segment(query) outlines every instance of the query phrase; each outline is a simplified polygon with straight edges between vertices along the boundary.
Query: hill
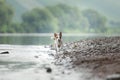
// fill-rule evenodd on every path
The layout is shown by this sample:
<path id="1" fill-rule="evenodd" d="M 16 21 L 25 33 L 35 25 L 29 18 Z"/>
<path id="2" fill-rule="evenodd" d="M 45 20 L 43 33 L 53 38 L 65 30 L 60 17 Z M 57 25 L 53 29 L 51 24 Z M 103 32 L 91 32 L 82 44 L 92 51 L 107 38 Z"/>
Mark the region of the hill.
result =
<path id="1" fill-rule="evenodd" d="M 44 7 L 50 5 L 52 5 L 50 6 L 55 5 L 61 3 L 73 6 L 77 6 L 78 7 L 82 10 L 90 8 L 91 9 L 93 9 L 101 13 L 102 14 L 103 14 L 109 18 L 117 21 L 120 21 L 120 16 L 119 18 L 120 10 L 119 12 L 120 6 L 120 1 L 116 0 L 112 1 L 114 0 L 101 0 L 103 1 L 97 0 L 74 0 L 76 1 L 70 0 L 64 0 L 66 1 L 62 0 L 6 0 L 15 10 L 14 22 L 15 21 L 19 21 L 22 19 L 20 18 L 23 13 L 36 7 Z"/>

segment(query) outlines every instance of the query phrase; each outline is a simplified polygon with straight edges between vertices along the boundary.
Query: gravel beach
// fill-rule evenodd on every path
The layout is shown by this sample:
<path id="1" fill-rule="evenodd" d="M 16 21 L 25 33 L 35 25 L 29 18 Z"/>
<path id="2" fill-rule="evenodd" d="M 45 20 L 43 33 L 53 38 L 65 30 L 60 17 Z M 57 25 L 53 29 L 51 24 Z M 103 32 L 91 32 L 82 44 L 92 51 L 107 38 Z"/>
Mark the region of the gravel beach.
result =
<path id="1" fill-rule="evenodd" d="M 76 69 L 78 71 L 80 71 L 78 70 L 82 68 L 89 69 L 90 69 L 92 74 L 99 77 L 105 78 L 107 80 L 120 80 L 120 76 L 119 77 L 119 79 L 115 79 L 109 78 L 111 79 L 107 78 L 107 77 L 111 75 L 111 76 L 113 75 L 120 75 L 120 41 L 120 37 L 103 37 L 99 38 L 89 39 L 77 41 L 76 42 L 68 43 L 64 44 L 63 50 L 59 52 L 55 55 L 56 60 L 55 64 L 62 65 L 64 65 L 68 67 Z"/>

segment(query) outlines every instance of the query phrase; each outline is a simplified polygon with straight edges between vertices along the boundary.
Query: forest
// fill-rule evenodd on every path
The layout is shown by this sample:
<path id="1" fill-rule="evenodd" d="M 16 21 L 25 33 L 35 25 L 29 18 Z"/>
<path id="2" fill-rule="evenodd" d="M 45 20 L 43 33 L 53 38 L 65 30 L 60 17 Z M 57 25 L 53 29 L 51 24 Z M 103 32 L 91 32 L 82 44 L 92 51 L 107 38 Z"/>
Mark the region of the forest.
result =
<path id="1" fill-rule="evenodd" d="M 113 34 L 114 33 L 120 33 L 120 28 L 119 30 L 120 24 L 119 26 L 120 22 L 111 21 L 105 16 L 97 11 L 93 9 L 89 9 L 81 10 L 79 8 L 72 6 L 67 5 L 65 4 L 61 4 L 51 5 L 43 7 L 36 7 L 31 10 L 27 11 L 24 12 L 21 17 L 22 20 L 20 22 L 14 21 L 13 20 L 13 19 L 15 12 L 14 8 L 10 5 L 4 0 L 0 0 L 0 33 L 46 33 L 57 32 L 61 31 L 67 33 L 103 33 Z"/>

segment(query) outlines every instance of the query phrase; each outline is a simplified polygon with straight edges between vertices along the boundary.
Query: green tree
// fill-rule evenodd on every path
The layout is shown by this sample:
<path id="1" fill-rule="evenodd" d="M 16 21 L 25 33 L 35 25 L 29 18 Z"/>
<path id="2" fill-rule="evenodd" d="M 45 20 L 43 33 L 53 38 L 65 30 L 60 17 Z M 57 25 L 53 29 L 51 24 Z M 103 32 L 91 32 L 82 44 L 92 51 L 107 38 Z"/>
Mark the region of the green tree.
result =
<path id="1" fill-rule="evenodd" d="M 82 17 L 80 13 L 80 10 L 79 9 L 75 7 L 71 7 L 67 5 L 63 4 L 57 4 L 59 5 L 52 6 L 48 6 L 47 8 L 58 20 L 59 31 L 68 32 L 72 31 L 76 31 L 76 30 L 80 31 L 81 23 L 80 23 L 82 19 Z"/>
<path id="2" fill-rule="evenodd" d="M 51 32 L 55 30 L 57 30 L 57 19 L 55 19 L 53 15 L 45 8 L 41 9 L 40 8 L 36 8 L 32 10 L 32 11 L 24 13 L 22 17 L 23 21 L 22 26 L 23 24 L 24 29 L 28 32 Z"/>
<path id="3" fill-rule="evenodd" d="M 0 29 L 1 27 L 0 32 L 3 33 L 4 33 L 8 31 L 8 27 L 10 24 L 12 20 L 13 14 L 13 10 L 10 5 L 6 4 L 5 0 L 0 0 Z"/>
<path id="4" fill-rule="evenodd" d="M 106 32 L 107 30 L 106 24 L 107 20 L 106 17 L 100 14 L 96 11 L 94 10 L 88 9 L 83 11 L 83 16 L 87 18 L 89 23 L 89 30 L 88 28 L 89 31 L 87 32 L 97 32 L 101 33 L 102 32 Z"/>

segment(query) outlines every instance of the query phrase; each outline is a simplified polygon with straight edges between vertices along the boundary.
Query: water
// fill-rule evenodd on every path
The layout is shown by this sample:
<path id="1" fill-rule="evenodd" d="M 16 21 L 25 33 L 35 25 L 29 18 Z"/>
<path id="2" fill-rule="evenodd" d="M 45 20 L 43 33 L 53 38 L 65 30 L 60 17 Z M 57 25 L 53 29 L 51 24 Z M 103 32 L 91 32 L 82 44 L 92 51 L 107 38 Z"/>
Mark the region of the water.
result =
<path id="1" fill-rule="evenodd" d="M 63 69 L 65 68 L 61 66 L 57 66 L 51 63 L 54 62 L 54 57 L 50 55 L 52 54 L 56 54 L 54 50 L 50 50 L 50 49 L 48 46 L 47 48 L 42 45 L 46 45 L 53 44 L 53 39 L 52 41 L 50 37 L 54 34 L 11 34 L 0 34 L 0 53 L 8 50 L 9 54 L 0 54 L 0 80 L 99 80 L 99 79 L 95 77 L 91 78 L 91 74 L 88 73 L 90 72 L 84 72 L 86 71 L 82 69 L 82 71 L 80 72 L 76 72 L 73 70 L 69 70 Z M 100 36 L 96 35 L 68 35 L 64 34 L 63 37 L 63 43 L 70 42 L 82 39 L 97 37 L 102 37 L 99 35 Z M 46 71 L 46 67 L 48 67 L 52 68 L 52 73 L 47 73 Z M 64 75 L 63 73 L 64 71 Z"/>
<path id="2" fill-rule="evenodd" d="M 53 44 L 53 40 L 51 40 L 51 38 L 53 35 L 53 33 L 49 33 L 37 34 L 33 33 L 35 34 L 31 33 L 33 34 L 0 34 L 0 44 L 5 44 L 20 45 L 46 45 Z M 82 40 L 80 39 L 92 38 L 106 36 L 119 36 L 119 34 L 114 34 L 110 35 L 106 34 L 63 34 L 63 43 L 75 41 Z"/>
<path id="3" fill-rule="evenodd" d="M 54 35 L 52 34 L 4 34 L 2 35 L 1 33 L 0 38 L 0 44 L 5 44 L 20 45 L 46 45 L 53 44 L 53 40 L 50 38 Z M 86 38 L 89 36 L 79 35 L 81 36 L 71 35 L 67 34 L 69 35 L 63 35 L 63 42 L 66 43 L 66 42 L 70 42 L 82 39 Z"/>

